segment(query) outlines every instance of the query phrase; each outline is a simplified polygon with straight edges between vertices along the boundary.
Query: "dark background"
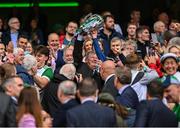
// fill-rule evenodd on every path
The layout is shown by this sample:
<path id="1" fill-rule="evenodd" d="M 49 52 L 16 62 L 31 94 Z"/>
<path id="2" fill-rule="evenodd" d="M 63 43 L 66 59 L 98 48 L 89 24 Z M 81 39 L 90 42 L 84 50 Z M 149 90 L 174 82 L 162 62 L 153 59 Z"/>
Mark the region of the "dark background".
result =
<path id="1" fill-rule="evenodd" d="M 80 17 L 81 16 L 85 14 L 83 7 L 88 4 L 93 8 L 91 8 L 93 13 L 100 13 L 103 11 L 107 10 L 111 11 L 114 15 L 116 19 L 116 22 L 122 25 L 126 24 L 129 20 L 129 15 L 131 10 L 136 8 L 140 10 L 141 12 L 142 19 L 143 23 L 147 25 L 151 25 L 156 19 L 156 15 L 161 11 L 165 11 L 169 14 L 170 18 L 174 18 L 179 19 L 180 17 L 180 0 L 0 0 L 0 3 L 7 2 L 13 3 L 24 2 L 36 3 L 41 2 L 68 2 L 73 1 L 78 2 L 80 6 L 78 7 L 68 7 L 40 8 L 40 11 L 47 21 L 47 29 L 50 30 L 53 26 L 55 24 L 59 24 L 64 25 L 70 20 L 74 20 L 78 21 Z M 1 17 L 6 20 L 13 15 L 18 16 L 25 27 L 25 23 L 29 17 L 30 13 L 33 13 L 32 8 L 0 8 L 0 17 Z"/>

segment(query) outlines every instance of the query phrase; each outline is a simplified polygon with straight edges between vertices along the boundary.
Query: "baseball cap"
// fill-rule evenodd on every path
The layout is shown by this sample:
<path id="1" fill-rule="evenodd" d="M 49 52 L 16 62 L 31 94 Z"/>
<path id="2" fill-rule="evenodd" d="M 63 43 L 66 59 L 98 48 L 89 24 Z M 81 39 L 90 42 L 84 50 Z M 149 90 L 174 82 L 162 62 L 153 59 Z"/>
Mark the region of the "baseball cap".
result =
<path id="1" fill-rule="evenodd" d="M 160 60 L 162 64 L 163 62 L 164 64 L 164 61 L 168 58 L 172 58 L 176 60 L 177 63 L 178 61 L 178 57 L 173 53 L 167 53 L 163 55 Z"/>

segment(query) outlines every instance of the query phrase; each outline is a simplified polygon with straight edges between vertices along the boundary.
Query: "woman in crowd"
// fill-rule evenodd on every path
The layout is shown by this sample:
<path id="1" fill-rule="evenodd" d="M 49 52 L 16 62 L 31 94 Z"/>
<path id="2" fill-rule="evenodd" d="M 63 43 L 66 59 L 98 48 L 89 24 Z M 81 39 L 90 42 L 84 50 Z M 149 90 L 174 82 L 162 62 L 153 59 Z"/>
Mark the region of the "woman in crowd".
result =
<path id="1" fill-rule="evenodd" d="M 35 56 L 37 61 L 37 72 L 35 69 L 34 73 L 35 75 L 33 76 L 34 80 L 34 81 L 41 92 L 39 93 L 41 94 L 43 93 L 41 93 L 44 87 L 46 87 L 49 82 L 53 77 L 53 72 L 52 68 L 51 68 L 48 66 L 46 64 L 48 60 L 49 56 L 49 49 L 45 46 L 39 45 L 41 46 L 38 46 L 35 52 Z"/>
<path id="2" fill-rule="evenodd" d="M 35 89 L 31 87 L 27 87 L 25 88 L 21 91 L 20 96 L 18 100 L 18 107 L 19 105 L 16 117 L 17 121 L 18 127 L 42 127 L 42 115 L 41 113 L 42 109 L 39 101 L 38 100 L 37 93 Z"/>

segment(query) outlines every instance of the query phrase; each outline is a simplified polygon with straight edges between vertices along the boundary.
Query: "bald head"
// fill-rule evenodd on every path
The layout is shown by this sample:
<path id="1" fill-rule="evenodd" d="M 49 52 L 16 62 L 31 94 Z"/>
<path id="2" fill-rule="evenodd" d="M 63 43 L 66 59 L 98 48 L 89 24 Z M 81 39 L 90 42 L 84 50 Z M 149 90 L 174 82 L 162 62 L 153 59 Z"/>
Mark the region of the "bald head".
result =
<path id="1" fill-rule="evenodd" d="M 104 61 L 101 66 L 101 72 L 100 73 L 102 78 L 105 80 L 109 75 L 114 74 L 115 70 L 115 63 L 113 61 L 109 60 L 105 61 Z"/>

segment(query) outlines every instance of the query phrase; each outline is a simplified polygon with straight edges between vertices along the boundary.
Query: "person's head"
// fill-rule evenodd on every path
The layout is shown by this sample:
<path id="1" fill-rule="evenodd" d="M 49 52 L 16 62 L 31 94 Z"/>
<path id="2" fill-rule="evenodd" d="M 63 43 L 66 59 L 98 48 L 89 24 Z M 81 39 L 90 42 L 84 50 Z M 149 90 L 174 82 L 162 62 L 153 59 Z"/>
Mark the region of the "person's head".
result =
<path id="1" fill-rule="evenodd" d="M 163 35 L 163 39 L 169 43 L 170 40 L 177 36 L 177 32 L 170 30 L 166 30 L 168 31 L 165 31 Z"/>
<path id="2" fill-rule="evenodd" d="M 78 92 L 78 95 L 80 98 L 81 101 L 83 98 L 91 97 L 95 100 L 94 101 L 98 99 L 96 99 L 98 95 L 98 88 L 97 84 L 95 80 L 91 78 L 85 78 L 85 80 L 84 78 L 80 84 L 79 83 L 77 94 Z"/>
<path id="3" fill-rule="evenodd" d="M 180 57 L 180 45 L 169 45 L 167 48 L 167 52 L 170 53 L 174 53 L 179 59 Z"/>
<path id="4" fill-rule="evenodd" d="M 136 29 L 136 35 L 137 39 L 141 42 L 149 41 L 150 40 L 150 36 L 149 29 L 147 26 L 140 26 L 140 27 Z"/>
<path id="5" fill-rule="evenodd" d="M 63 59 L 66 64 L 70 64 L 74 63 L 73 52 L 73 50 L 67 47 L 67 48 L 64 49 L 63 54 Z"/>
<path id="6" fill-rule="evenodd" d="M 28 41 L 27 46 L 25 51 L 30 52 L 28 53 L 33 54 L 33 49 L 32 44 L 33 43 L 29 42 Z"/>
<path id="7" fill-rule="evenodd" d="M 87 38 L 84 42 L 83 45 L 83 49 L 85 53 L 85 54 L 93 50 L 93 42 L 91 38 Z"/>
<path id="8" fill-rule="evenodd" d="M 124 45 L 124 50 L 126 50 L 128 54 L 135 54 L 136 50 L 137 50 L 137 46 L 136 42 L 132 40 L 130 40 L 126 41 L 126 43 Z"/>
<path id="9" fill-rule="evenodd" d="M 132 22 L 136 23 L 140 22 L 141 14 L 140 10 L 136 9 L 132 10 L 130 14 L 131 20 Z"/>
<path id="10" fill-rule="evenodd" d="M 25 35 L 19 35 L 17 42 L 17 47 L 21 48 L 25 51 L 27 47 L 28 39 L 29 38 Z"/>
<path id="11" fill-rule="evenodd" d="M 91 52 L 88 52 L 86 56 L 86 60 L 85 61 L 90 68 L 90 69 L 94 70 L 96 68 L 98 60 L 98 58 L 95 52 L 93 51 L 89 51 Z"/>
<path id="12" fill-rule="evenodd" d="M 100 72 L 100 74 L 103 80 L 107 80 L 105 79 L 110 75 L 115 73 L 115 63 L 113 61 L 109 60 L 106 60 L 108 61 L 104 61 L 101 65 Z"/>
<path id="13" fill-rule="evenodd" d="M 73 80 L 75 76 L 76 70 L 75 66 L 72 64 L 66 64 L 62 66 L 59 72 L 59 74 L 62 74 L 63 75 L 70 80 Z"/>
<path id="14" fill-rule="evenodd" d="M 59 84 L 59 85 L 57 94 L 59 99 L 62 104 L 63 102 L 64 104 L 65 100 L 71 99 L 74 99 L 76 94 L 76 84 L 72 81 L 67 80 L 62 82 Z"/>
<path id="15" fill-rule="evenodd" d="M 60 45 L 59 41 L 59 37 L 57 33 L 50 33 L 48 36 L 48 44 L 50 48 L 51 49 L 55 51 L 57 51 L 58 50 Z"/>
<path id="16" fill-rule="evenodd" d="M 132 23 L 128 23 L 127 31 L 128 35 L 128 37 L 134 37 L 135 39 L 136 35 L 136 31 L 137 27 L 136 25 Z"/>
<path id="17" fill-rule="evenodd" d="M 103 17 L 104 21 L 104 28 L 110 31 L 114 29 L 115 21 L 114 16 L 112 15 L 107 15 Z"/>
<path id="18" fill-rule="evenodd" d="M 0 57 L 5 55 L 5 45 L 2 43 L 0 43 Z"/>
<path id="19" fill-rule="evenodd" d="M 172 20 L 171 21 L 171 22 L 169 26 L 169 30 L 171 30 L 177 32 L 178 32 L 178 28 L 180 24 L 178 20 L 174 19 Z"/>
<path id="20" fill-rule="evenodd" d="M 14 53 L 15 60 L 14 58 L 15 64 L 18 64 L 22 65 L 24 57 L 24 50 L 21 48 L 14 48 L 13 55 Z"/>
<path id="21" fill-rule="evenodd" d="M 158 16 L 158 20 L 164 22 L 165 25 L 168 25 L 169 23 L 169 17 L 167 13 L 165 12 L 161 12 Z"/>
<path id="22" fill-rule="evenodd" d="M 12 96 L 18 98 L 20 94 L 20 93 L 24 87 L 24 85 L 23 81 L 20 77 L 16 76 L 13 76 L 7 79 L 3 82 L 2 87 L 5 91 L 7 95 Z"/>
<path id="23" fill-rule="evenodd" d="M 38 26 L 38 20 L 36 19 L 32 19 L 30 23 L 30 25 L 32 29 L 36 29 Z"/>
<path id="24" fill-rule="evenodd" d="M 162 33 L 165 32 L 166 28 L 165 29 L 165 24 L 161 21 L 157 21 L 156 23 L 155 21 L 153 28 L 154 28 L 154 32 L 158 33 Z"/>
<path id="25" fill-rule="evenodd" d="M 33 115 L 34 119 L 35 117 L 35 122 L 37 127 L 41 127 L 42 125 L 42 113 L 41 115 L 42 108 L 38 99 L 38 98 L 37 90 L 35 88 L 31 87 L 27 87 L 23 89 L 20 94 L 18 101 L 18 109 L 16 117 L 17 121 L 19 122 L 23 115 L 28 113 Z"/>
<path id="26" fill-rule="evenodd" d="M 10 28 L 10 30 L 16 30 L 16 31 L 20 29 L 20 23 L 18 18 L 17 17 L 13 17 L 9 19 L 8 24 Z"/>
<path id="27" fill-rule="evenodd" d="M 15 65 L 8 63 L 4 63 L 6 64 L 2 64 L 1 66 L 5 71 L 5 73 L 4 78 L 7 79 L 13 76 L 15 76 L 17 71 L 16 72 L 16 68 Z"/>
<path id="28" fill-rule="evenodd" d="M 47 62 L 49 58 L 49 52 L 50 52 L 48 48 L 45 46 L 40 45 L 36 48 L 35 53 L 35 54 L 37 62 L 37 66 L 39 69 L 43 67 Z"/>
<path id="29" fill-rule="evenodd" d="M 126 66 L 128 67 L 132 70 L 137 70 L 139 66 L 140 61 L 141 63 L 141 58 L 136 54 L 130 54 L 126 56 Z"/>
<path id="30" fill-rule="evenodd" d="M 164 92 L 164 96 L 167 100 L 169 103 L 179 103 L 180 101 L 180 85 L 176 84 L 171 84 L 165 88 Z"/>
<path id="31" fill-rule="evenodd" d="M 147 98 L 150 99 L 154 98 L 158 98 L 162 99 L 163 97 L 164 87 L 163 89 L 162 83 L 158 80 L 156 79 L 152 81 L 147 85 Z"/>
<path id="32" fill-rule="evenodd" d="M 162 67 L 164 71 L 167 75 L 172 75 L 176 73 L 178 68 L 178 60 L 176 55 L 172 53 L 168 53 L 164 54 L 161 58 L 161 61 Z"/>
<path id="33" fill-rule="evenodd" d="M 70 21 L 67 26 L 66 29 L 66 33 L 71 36 L 73 36 L 75 34 L 77 27 L 78 29 L 78 24 L 74 21 Z"/>
<path id="34" fill-rule="evenodd" d="M 121 39 L 117 38 L 119 37 L 116 37 L 112 38 L 112 39 L 110 43 L 110 48 L 112 52 L 116 55 L 120 53 L 121 51 L 121 46 L 122 44 Z"/>
<path id="35" fill-rule="evenodd" d="M 27 54 L 29 55 L 25 55 L 22 66 L 28 71 L 29 71 L 35 68 L 36 70 L 37 66 L 37 61 L 35 57 L 31 55 Z"/>
<path id="36" fill-rule="evenodd" d="M 180 37 L 174 37 L 169 40 L 169 45 L 175 45 L 180 46 Z"/>
<path id="37" fill-rule="evenodd" d="M 129 85 L 131 82 L 131 76 L 132 78 L 131 70 L 127 67 L 116 67 L 115 72 L 115 78 L 114 83 L 115 87 L 119 90 L 121 88 L 125 85 Z"/>

